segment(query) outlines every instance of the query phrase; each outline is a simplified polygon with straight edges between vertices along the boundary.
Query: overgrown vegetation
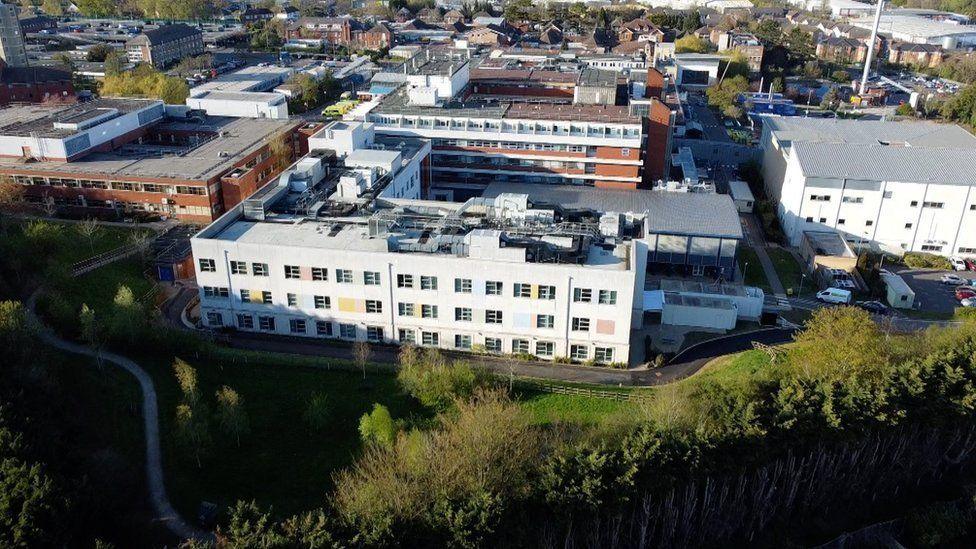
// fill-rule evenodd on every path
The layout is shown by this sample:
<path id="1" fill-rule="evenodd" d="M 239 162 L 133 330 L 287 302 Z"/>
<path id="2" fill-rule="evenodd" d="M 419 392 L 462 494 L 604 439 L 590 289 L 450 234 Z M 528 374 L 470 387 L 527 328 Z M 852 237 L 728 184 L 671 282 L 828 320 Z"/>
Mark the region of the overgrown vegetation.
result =
<path id="1" fill-rule="evenodd" d="M 948 259 L 942 256 L 924 252 L 908 252 L 903 255 L 902 262 L 907 266 L 916 269 L 931 269 L 951 271 L 952 267 Z"/>
<path id="2" fill-rule="evenodd" d="M 115 74 L 107 73 L 99 92 L 105 96 L 141 97 L 162 99 L 166 104 L 184 104 L 189 94 L 189 86 L 183 78 L 167 76 L 148 64 L 140 64 L 135 69 Z"/>
<path id="3" fill-rule="evenodd" d="M 795 343 L 774 359 L 755 350 L 730 363 L 610 410 L 598 424 L 540 423 L 499 386 L 446 383 L 429 376 L 430 387 L 460 387 L 450 404 L 431 400 L 442 412 L 434 424 L 404 421 L 373 409 L 361 423 L 385 427 L 364 429 L 368 450 L 337 477 L 335 491 L 323 508 L 283 521 L 243 527 L 246 517 L 265 512 L 246 504 L 224 535 L 231 546 L 242 539 L 301 542 L 294 526 L 316 516 L 315 537 L 370 545 L 475 546 L 492 544 L 537 545 L 548 540 L 571 543 L 586 539 L 629 543 L 642 539 L 655 544 L 739 543 L 747 540 L 804 539 L 826 524 L 852 524 L 892 510 L 864 504 L 866 493 L 895 503 L 909 484 L 922 487 L 945 482 L 970 466 L 976 447 L 971 419 L 976 393 L 976 323 L 909 336 L 886 334 L 863 312 L 849 307 L 819 310 Z M 782 474 L 772 477 L 760 472 L 781 466 Z M 716 497 L 721 491 L 735 486 L 736 496 Z M 434 361 L 442 375 L 449 365 Z M 823 511 L 827 500 L 839 511 Z M 817 508 L 817 522 L 806 519 Z"/>

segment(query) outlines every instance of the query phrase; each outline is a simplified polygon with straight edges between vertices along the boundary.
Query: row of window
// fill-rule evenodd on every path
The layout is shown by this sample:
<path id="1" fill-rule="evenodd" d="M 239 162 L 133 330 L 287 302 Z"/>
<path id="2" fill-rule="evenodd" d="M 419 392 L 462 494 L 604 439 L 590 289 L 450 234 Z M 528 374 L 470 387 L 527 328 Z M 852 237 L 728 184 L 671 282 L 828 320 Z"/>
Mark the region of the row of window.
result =
<path id="1" fill-rule="evenodd" d="M 943 209 L 945 206 L 945 202 L 927 201 L 922 201 L 922 208 Z M 864 197 L 844 196 L 841 202 L 846 203 L 862 204 L 864 201 Z M 812 195 L 810 197 L 810 201 L 815 201 L 828 202 L 832 199 L 830 195 Z M 882 195 L 886 199 L 892 198 L 892 191 L 887 191 Z M 919 204 L 919 200 L 912 200 L 909 207 L 917 207 Z M 969 211 L 976 211 L 976 203 L 969 206 Z"/>
<path id="2" fill-rule="evenodd" d="M 640 136 L 641 129 L 632 125 L 575 124 L 555 124 L 547 122 L 521 121 L 474 120 L 459 118 L 443 118 L 415 117 L 379 114 L 370 116 L 370 121 L 383 125 L 429 129 L 521 133 L 560 135 L 573 135 L 597 137 L 629 137 L 636 138 Z"/>
<path id="3" fill-rule="evenodd" d="M 94 180 L 83 180 L 71 178 L 43 177 L 31 177 L 18 175 L 13 177 L 16 183 L 24 185 L 50 186 L 55 187 L 93 189 L 168 194 L 199 195 L 205 195 L 209 192 L 207 186 L 171 185 L 166 185 L 146 183 Z"/>
<path id="4" fill-rule="evenodd" d="M 552 151 L 582 153 L 587 152 L 587 147 L 582 145 L 574 145 L 504 141 L 464 140 L 466 139 L 432 139 L 432 147 L 442 147 L 446 146 L 457 147 L 472 147 L 517 150 Z"/>
<path id="5" fill-rule="evenodd" d="M 418 277 L 420 290 L 438 291 L 438 277 L 425 275 L 417 277 L 407 274 L 397 274 L 397 288 L 415 288 Z M 556 287 L 551 285 L 537 285 L 534 298 L 546 300 L 554 300 L 556 295 Z M 513 283 L 513 297 L 533 298 L 533 285 L 524 283 Z M 455 293 L 473 293 L 473 280 L 464 278 L 454 278 L 454 289 Z M 593 290 L 588 288 L 574 288 L 573 302 L 593 302 Z M 598 300 L 599 304 L 616 305 L 617 294 L 616 290 L 598 290 Z M 329 281 L 328 268 L 311 267 L 309 273 L 310 279 L 314 281 Z M 504 284 L 500 281 L 485 281 L 485 295 L 502 295 Z M 381 272 L 365 271 L 363 277 L 363 285 L 381 285 Z M 302 279 L 301 266 L 284 265 L 284 275 L 286 279 Z M 353 283 L 353 271 L 345 269 L 336 269 L 335 279 L 339 283 Z M 231 273 L 237 275 L 247 275 L 249 265 L 242 261 L 230 261 Z M 251 273 L 255 276 L 270 276 L 267 263 L 250 263 Z M 201 258 L 199 262 L 200 272 L 216 272 L 215 259 Z"/>
<path id="6" fill-rule="evenodd" d="M 326 320 L 291 318 L 289 322 L 289 333 L 300 335 L 308 335 L 310 327 L 314 329 L 314 334 L 319 336 L 334 337 L 337 333 L 339 338 L 353 340 L 357 339 L 357 326 L 353 324 L 338 323 L 338 332 L 334 331 L 333 322 Z M 534 349 L 529 339 L 516 338 L 512 340 L 510 349 L 513 354 L 534 354 L 541 357 L 553 358 L 556 343 L 550 341 L 535 341 Z M 241 329 L 273 332 L 277 331 L 277 322 L 275 316 L 265 315 L 254 315 L 247 313 L 237 313 L 237 327 Z M 574 360 L 590 360 L 590 347 L 586 345 L 574 344 L 570 346 L 569 357 Z M 419 344 L 426 346 L 441 346 L 440 334 L 436 332 L 420 330 Z M 397 335 L 400 343 L 418 344 L 417 330 L 409 328 L 400 328 Z M 614 354 L 611 347 L 594 347 L 593 359 L 599 362 L 612 362 Z M 454 348 L 461 350 L 471 350 L 473 346 L 472 336 L 467 334 L 454 334 Z M 366 337 L 368 341 L 380 342 L 384 341 L 384 328 L 379 326 L 366 326 Z M 496 353 L 504 352 L 501 338 L 485 337 L 483 344 L 487 352 Z M 207 312 L 208 324 L 212 327 L 224 326 L 223 315 L 219 312 Z"/>

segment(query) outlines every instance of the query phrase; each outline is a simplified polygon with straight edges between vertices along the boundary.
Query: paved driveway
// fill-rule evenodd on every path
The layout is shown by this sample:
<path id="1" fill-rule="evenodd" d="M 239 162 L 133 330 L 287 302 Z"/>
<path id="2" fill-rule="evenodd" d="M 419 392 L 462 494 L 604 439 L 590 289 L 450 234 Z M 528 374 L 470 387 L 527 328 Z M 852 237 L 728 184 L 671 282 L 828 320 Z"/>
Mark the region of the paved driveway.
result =
<path id="1" fill-rule="evenodd" d="M 951 313 L 959 304 L 954 295 L 955 285 L 945 285 L 940 283 L 940 278 L 946 271 L 923 269 L 895 268 L 891 271 L 900 274 L 916 294 L 915 305 L 919 310 L 946 313 Z M 976 272 L 968 271 L 959 271 L 954 273 L 969 280 L 976 279 Z"/>

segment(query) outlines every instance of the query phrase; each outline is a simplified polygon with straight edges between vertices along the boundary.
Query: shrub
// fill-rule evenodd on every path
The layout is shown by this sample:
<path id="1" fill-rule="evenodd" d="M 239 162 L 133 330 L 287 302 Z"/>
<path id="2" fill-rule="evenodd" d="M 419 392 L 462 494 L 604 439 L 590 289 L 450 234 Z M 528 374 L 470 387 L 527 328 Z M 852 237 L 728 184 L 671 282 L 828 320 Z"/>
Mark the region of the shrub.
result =
<path id="1" fill-rule="evenodd" d="M 436 349 L 426 349 L 422 353 L 412 349 L 401 352 L 398 380 L 404 389 L 426 406 L 438 409 L 445 409 L 452 405 L 455 398 L 469 398 L 476 388 L 487 384 L 489 376 L 472 368 L 467 363 L 460 361 L 448 362 Z"/>
<path id="2" fill-rule="evenodd" d="M 572 359 L 567 356 L 555 356 L 552 361 L 553 363 L 562 364 L 570 364 L 572 363 Z"/>
<path id="3" fill-rule="evenodd" d="M 924 252 L 909 252 L 904 255 L 902 260 L 906 266 L 916 269 L 927 269 L 952 270 L 952 267 L 947 258 L 933 254 Z"/>
<path id="4" fill-rule="evenodd" d="M 968 526 L 968 518 L 964 512 L 959 509 L 957 505 L 950 503 L 937 503 L 920 509 L 916 509 L 908 518 L 906 526 L 909 538 L 919 547 L 931 547 L 944 546 L 948 543 L 959 539 L 966 534 Z"/>
<path id="5" fill-rule="evenodd" d="M 371 412 L 363 415 L 360 419 L 359 424 L 359 430 L 362 440 L 366 443 L 377 444 L 383 446 L 390 446 L 394 441 L 396 437 L 396 427 L 388 408 L 380 404 L 374 404 Z"/>
<path id="6" fill-rule="evenodd" d="M 956 307 L 954 313 L 953 318 L 957 320 L 976 320 L 976 307 Z"/>

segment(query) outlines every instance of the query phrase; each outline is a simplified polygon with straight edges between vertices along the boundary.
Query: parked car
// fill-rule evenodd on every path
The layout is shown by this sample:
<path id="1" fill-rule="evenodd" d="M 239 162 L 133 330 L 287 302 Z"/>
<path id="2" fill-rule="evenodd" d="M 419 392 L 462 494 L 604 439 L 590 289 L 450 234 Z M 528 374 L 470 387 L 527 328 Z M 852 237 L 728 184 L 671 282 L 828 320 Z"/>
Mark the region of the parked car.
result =
<path id="1" fill-rule="evenodd" d="M 816 299 L 822 302 L 836 304 L 847 304 L 851 302 L 852 297 L 852 293 L 848 290 L 837 288 L 828 288 L 821 291 L 816 294 Z"/>
<path id="2" fill-rule="evenodd" d="M 976 271 L 976 262 L 972 259 L 967 259 L 965 260 L 967 267 L 967 269 L 971 271 Z"/>
<path id="3" fill-rule="evenodd" d="M 891 313 L 890 308 L 882 302 L 874 300 L 875 301 L 864 301 L 856 302 L 854 306 L 862 309 L 872 314 L 881 315 L 887 315 Z"/>
<path id="4" fill-rule="evenodd" d="M 955 289 L 955 298 L 960 301 L 967 298 L 976 297 L 976 288 L 969 286 L 962 286 Z"/>
<path id="5" fill-rule="evenodd" d="M 976 298 L 967 298 L 960 301 L 960 305 L 963 307 L 976 307 Z"/>
<path id="6" fill-rule="evenodd" d="M 967 270 L 967 266 L 965 261 L 958 257 L 950 257 L 949 261 L 955 271 L 963 271 Z"/>
<path id="7" fill-rule="evenodd" d="M 968 282 L 963 278 L 958 275 L 949 273 L 941 276 L 940 283 L 948 285 L 956 285 L 967 284 Z"/>

